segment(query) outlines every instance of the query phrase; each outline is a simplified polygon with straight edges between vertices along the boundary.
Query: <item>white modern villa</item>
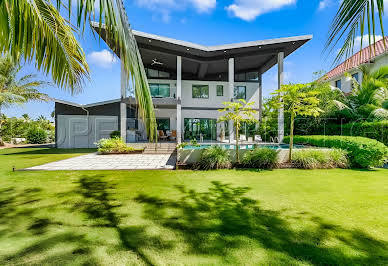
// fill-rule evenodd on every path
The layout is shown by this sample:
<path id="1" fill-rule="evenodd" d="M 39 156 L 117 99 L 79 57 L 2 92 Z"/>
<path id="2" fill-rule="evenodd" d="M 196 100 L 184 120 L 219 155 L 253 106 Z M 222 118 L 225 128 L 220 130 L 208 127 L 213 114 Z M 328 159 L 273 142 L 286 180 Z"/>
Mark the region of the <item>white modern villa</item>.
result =
<path id="1" fill-rule="evenodd" d="M 385 47 L 383 39 L 378 41 L 375 45 L 371 45 L 354 54 L 344 62 L 340 64 L 328 72 L 326 75 L 327 80 L 329 81 L 331 86 L 336 87 L 342 90 L 343 92 L 348 93 L 352 90 L 352 82 L 351 84 L 352 77 L 356 80 L 361 83 L 362 81 L 362 74 L 358 67 L 366 64 L 370 66 L 372 71 L 379 69 L 381 66 L 388 65 L 388 45 Z M 387 45 L 388 43 L 388 37 L 385 38 Z M 350 75 L 346 75 L 347 72 Z"/>
<path id="2" fill-rule="evenodd" d="M 187 141 L 194 139 L 210 142 L 223 141 L 233 141 L 233 125 L 229 123 L 217 123 L 217 119 L 222 114 L 217 110 L 223 107 L 222 102 L 244 99 L 248 102 L 255 102 L 253 107 L 258 111 L 257 116 L 260 121 L 262 105 L 262 75 L 274 66 L 278 65 L 278 87 L 283 83 L 283 62 L 285 58 L 313 38 L 310 35 L 214 46 L 205 46 L 137 31 L 133 31 L 138 45 L 147 75 L 155 109 L 160 139 L 176 142 Z M 142 121 L 138 119 L 136 100 L 126 92 L 124 85 L 121 87 L 121 99 L 117 99 L 85 105 L 81 105 L 66 101 L 56 100 L 55 107 L 56 132 L 57 148 L 71 148 L 94 147 L 94 143 L 100 139 L 109 137 L 111 131 L 120 131 L 122 136 L 128 143 L 137 142 L 148 142 Z M 283 111 L 279 115 L 279 141 L 283 141 L 284 127 Z M 98 29 L 98 25 L 94 25 L 96 32 L 104 38 L 103 30 Z M 111 90 L 120 90 L 120 88 L 111 88 Z"/>

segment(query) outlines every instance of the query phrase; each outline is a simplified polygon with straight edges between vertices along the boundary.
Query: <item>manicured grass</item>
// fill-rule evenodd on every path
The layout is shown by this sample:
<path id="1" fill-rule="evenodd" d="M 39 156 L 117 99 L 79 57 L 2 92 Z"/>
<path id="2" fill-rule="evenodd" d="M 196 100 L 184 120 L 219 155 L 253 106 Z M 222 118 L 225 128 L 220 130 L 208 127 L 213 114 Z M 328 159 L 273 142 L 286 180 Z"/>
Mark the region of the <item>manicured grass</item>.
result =
<path id="1" fill-rule="evenodd" d="M 224 264 L 243 265 L 313 265 L 318 264 L 367 265 L 388 265 L 388 170 L 363 171 L 357 170 L 291 170 L 257 171 L 228 170 L 204 172 L 184 171 L 68 171 L 45 172 L 41 171 L 11 171 L 13 165 L 18 169 L 77 155 L 90 151 L 60 151 L 52 149 L 0 149 L 0 265 L 37 264 L 75 265 L 84 264 L 117 265 L 149 264 L 162 265 L 220 265 Z"/>

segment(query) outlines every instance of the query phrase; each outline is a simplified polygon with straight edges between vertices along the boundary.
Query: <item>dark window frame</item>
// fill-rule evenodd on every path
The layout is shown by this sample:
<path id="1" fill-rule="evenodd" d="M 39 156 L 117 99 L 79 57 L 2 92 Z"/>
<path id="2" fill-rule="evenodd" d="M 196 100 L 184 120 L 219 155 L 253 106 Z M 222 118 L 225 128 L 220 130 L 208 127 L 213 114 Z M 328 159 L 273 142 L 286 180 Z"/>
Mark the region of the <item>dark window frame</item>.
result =
<path id="1" fill-rule="evenodd" d="M 216 95 L 219 96 L 224 96 L 224 86 L 222 85 L 216 85 Z M 221 93 L 219 95 L 219 89 L 221 89 Z"/>
<path id="2" fill-rule="evenodd" d="M 358 83 L 359 81 L 359 73 L 358 72 L 353 74 L 352 73 L 352 78 L 354 78 Z"/>
<path id="3" fill-rule="evenodd" d="M 242 99 L 246 100 L 247 95 L 246 94 L 247 88 L 246 86 L 238 85 L 239 86 L 235 86 L 234 89 L 234 94 L 233 98 L 236 99 Z M 238 89 L 242 89 L 240 88 L 244 88 L 244 98 L 237 98 L 236 90 Z"/>
<path id="4" fill-rule="evenodd" d="M 335 85 L 338 89 L 342 89 L 342 83 L 340 78 L 339 80 L 337 80 L 335 81 Z M 339 87 L 338 85 L 339 83 Z"/>
<path id="5" fill-rule="evenodd" d="M 203 85 L 193 84 L 192 87 L 192 98 L 195 99 L 209 99 L 209 85 Z M 194 90 L 195 88 L 200 89 L 199 97 L 194 97 Z M 201 97 L 205 94 L 201 91 L 205 88 L 207 88 L 207 97 Z"/>
<path id="6" fill-rule="evenodd" d="M 167 98 L 171 97 L 171 87 L 169 83 L 149 83 L 150 91 L 152 99 L 153 98 Z M 159 96 L 161 95 L 160 92 L 160 86 L 162 85 L 167 85 L 168 87 L 168 96 Z M 152 87 L 153 85 L 157 85 L 158 87 L 158 93 L 159 91 L 158 95 L 152 95 L 151 85 Z"/>

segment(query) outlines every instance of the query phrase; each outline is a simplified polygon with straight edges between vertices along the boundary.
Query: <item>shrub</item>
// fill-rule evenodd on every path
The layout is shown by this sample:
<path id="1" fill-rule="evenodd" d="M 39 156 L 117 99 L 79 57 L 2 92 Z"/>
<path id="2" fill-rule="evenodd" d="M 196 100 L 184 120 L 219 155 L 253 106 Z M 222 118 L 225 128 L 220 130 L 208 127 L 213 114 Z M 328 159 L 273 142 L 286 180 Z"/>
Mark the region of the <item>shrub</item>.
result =
<path id="1" fill-rule="evenodd" d="M 195 168 L 203 170 L 225 169 L 227 169 L 231 167 L 231 161 L 228 150 L 221 148 L 223 147 L 217 146 L 211 146 L 211 147 L 203 150 L 202 152 L 199 160 L 195 166 Z"/>
<path id="2" fill-rule="evenodd" d="M 337 149 L 329 150 L 324 150 L 307 149 L 303 150 L 300 150 L 293 153 L 292 163 L 293 163 L 295 167 L 300 168 L 307 169 L 342 168 L 347 168 L 348 164 L 347 155 L 345 151 Z"/>
<path id="3" fill-rule="evenodd" d="M 121 136 L 121 132 L 119 131 L 114 131 L 110 133 L 110 138 L 113 138 L 111 139 L 116 138 L 120 138 Z"/>
<path id="4" fill-rule="evenodd" d="M 26 139 L 28 143 L 33 144 L 43 144 L 47 142 L 47 133 L 45 130 L 38 128 L 34 127 L 34 128 L 29 129 L 26 135 Z"/>
<path id="5" fill-rule="evenodd" d="M 243 157 L 242 163 L 244 167 L 252 168 L 265 169 L 272 169 L 276 167 L 278 162 L 278 151 L 273 149 L 267 148 L 257 148 L 253 150 L 246 152 Z"/>
<path id="6" fill-rule="evenodd" d="M 309 135 L 319 134 L 323 132 L 327 135 L 339 135 L 339 134 L 347 136 L 358 136 L 370 138 L 375 139 L 383 143 L 388 147 L 388 121 L 384 121 L 376 122 L 368 122 L 348 123 L 343 125 L 330 123 L 324 124 L 322 123 L 321 127 L 309 129 L 307 131 Z M 299 134 L 306 134 L 306 132 L 299 131 Z"/>
<path id="7" fill-rule="evenodd" d="M 137 151 L 142 151 L 142 149 L 135 149 L 132 147 L 128 147 L 124 141 L 120 138 L 113 138 L 109 139 L 102 139 L 95 143 L 98 149 L 98 153 L 103 154 L 124 154 L 131 153 Z"/>
<path id="8" fill-rule="evenodd" d="M 382 143 L 376 140 L 362 137 L 338 136 L 325 136 L 318 135 L 314 136 L 294 136 L 294 144 L 307 144 L 320 147 L 324 147 L 342 149 L 347 151 L 349 161 L 352 167 L 369 168 L 367 167 L 381 166 L 387 158 L 388 154 L 388 148 Z M 289 143 L 289 137 L 285 137 L 284 142 Z"/>

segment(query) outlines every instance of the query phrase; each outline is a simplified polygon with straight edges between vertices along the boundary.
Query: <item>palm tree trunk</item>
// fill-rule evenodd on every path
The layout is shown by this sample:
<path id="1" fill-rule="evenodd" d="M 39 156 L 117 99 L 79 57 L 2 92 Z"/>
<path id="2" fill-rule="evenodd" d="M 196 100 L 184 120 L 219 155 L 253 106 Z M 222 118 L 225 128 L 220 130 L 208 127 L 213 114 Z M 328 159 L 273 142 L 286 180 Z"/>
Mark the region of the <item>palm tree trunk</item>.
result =
<path id="1" fill-rule="evenodd" d="M 1 118 L 2 120 L 1 106 L 0 104 L 0 146 L 3 146 L 4 144 L 2 138 L 2 134 L 1 130 L 2 126 L 2 122 Z"/>
<path id="2" fill-rule="evenodd" d="M 289 146 L 290 144 L 289 151 L 289 162 L 291 162 L 292 158 L 293 141 L 294 131 L 294 121 L 295 115 L 292 111 L 291 113 L 291 117 L 290 132 L 290 142 Z"/>

